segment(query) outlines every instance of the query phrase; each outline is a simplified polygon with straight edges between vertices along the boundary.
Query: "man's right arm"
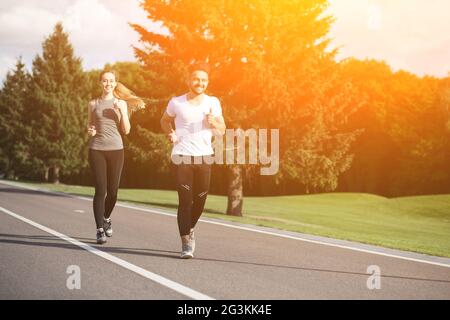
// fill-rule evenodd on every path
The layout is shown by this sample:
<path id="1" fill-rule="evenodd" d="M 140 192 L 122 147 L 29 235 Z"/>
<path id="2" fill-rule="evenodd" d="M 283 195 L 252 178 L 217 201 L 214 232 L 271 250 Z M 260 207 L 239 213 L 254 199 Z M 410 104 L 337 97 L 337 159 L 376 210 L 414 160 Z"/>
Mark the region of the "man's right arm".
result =
<path id="1" fill-rule="evenodd" d="M 161 127 L 163 131 L 167 136 L 170 141 L 175 144 L 178 140 L 175 130 L 174 130 L 172 125 L 173 121 L 175 118 L 170 116 L 166 111 L 160 121 Z"/>
<path id="2" fill-rule="evenodd" d="M 167 113 L 168 112 L 165 112 L 162 117 L 160 121 L 161 127 L 164 133 L 168 135 L 173 132 L 174 132 L 173 126 L 172 126 L 174 118 L 169 116 Z"/>

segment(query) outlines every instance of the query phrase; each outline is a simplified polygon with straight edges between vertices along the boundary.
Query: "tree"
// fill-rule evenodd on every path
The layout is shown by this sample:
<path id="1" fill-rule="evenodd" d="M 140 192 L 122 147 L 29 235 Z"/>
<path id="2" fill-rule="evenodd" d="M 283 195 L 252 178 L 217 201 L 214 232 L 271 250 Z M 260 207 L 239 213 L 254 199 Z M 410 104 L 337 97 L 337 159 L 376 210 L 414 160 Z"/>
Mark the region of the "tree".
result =
<path id="1" fill-rule="evenodd" d="M 353 130 L 357 128 L 364 128 L 364 132 L 353 145 L 352 150 L 355 154 L 351 169 L 343 175 L 339 190 L 349 192 L 362 192 L 386 195 L 394 169 L 397 147 L 389 137 L 384 127 L 381 123 L 380 110 L 385 110 L 385 103 L 390 90 L 393 73 L 391 69 L 386 63 L 373 60 L 365 60 L 347 59 L 341 63 L 342 69 L 341 82 L 352 83 L 353 89 L 363 101 L 363 105 L 351 117 L 346 126 L 347 130 Z"/>
<path id="2" fill-rule="evenodd" d="M 351 156 L 347 155 L 351 142 L 359 135 L 357 131 L 342 133 L 338 128 L 356 108 L 354 97 L 338 93 L 339 88 L 343 88 L 345 93 L 351 93 L 351 88 L 340 85 L 333 60 L 335 51 L 327 51 L 328 41 L 326 37 L 333 19 L 324 14 L 328 4 L 327 0 L 311 0 L 199 1 L 176 1 L 146 0 L 141 3 L 151 20 L 161 22 L 168 34 L 148 31 L 139 25 L 133 25 L 145 45 L 145 49 L 136 48 L 136 54 L 149 70 L 156 67 L 155 71 L 164 75 L 172 94 L 184 90 L 182 73 L 191 61 L 207 61 L 215 67 L 211 75 L 211 92 L 222 98 L 227 126 L 236 129 L 261 128 L 280 128 L 282 137 L 280 142 L 282 170 L 279 175 L 297 179 L 298 183 L 320 189 L 331 190 L 336 187 L 338 175 L 347 169 L 351 162 Z M 241 215 L 243 193 L 242 188 L 242 167 L 230 166 L 229 206 L 226 213 Z"/>
<path id="3" fill-rule="evenodd" d="M 389 194 L 395 196 L 407 193 L 412 194 L 418 194 L 438 192 L 440 186 L 445 185 L 449 180 L 448 166 L 449 154 L 448 148 L 450 139 L 446 129 L 448 115 L 440 97 L 443 88 L 439 79 L 431 77 L 420 77 L 404 71 L 399 71 L 393 75 L 389 94 L 385 102 L 385 110 L 381 109 L 379 118 L 385 130 L 397 147 L 398 159 L 398 166 L 391 182 Z"/>
<path id="4" fill-rule="evenodd" d="M 29 153 L 29 147 L 26 140 L 30 135 L 30 128 L 24 125 L 24 116 L 26 113 L 26 100 L 30 79 L 30 77 L 21 58 L 19 58 L 16 63 L 15 68 L 13 72 L 8 72 L 1 91 L 0 92 L 0 143 L 2 167 L 6 174 L 6 177 L 12 179 L 26 174 L 26 165 L 30 162 Z"/>
<path id="5" fill-rule="evenodd" d="M 87 155 L 86 151 L 87 137 L 85 130 L 87 118 L 87 112 L 86 108 L 88 95 L 87 80 L 86 76 L 82 69 L 81 59 L 75 57 L 73 48 L 69 41 L 68 36 L 64 31 L 62 24 L 58 23 L 55 27 L 53 32 L 43 43 L 43 51 L 42 56 L 37 56 L 33 62 L 30 96 L 30 103 L 32 107 L 32 111 L 28 120 L 33 128 L 33 136 L 34 140 L 32 145 L 34 157 L 42 162 L 46 175 L 52 182 L 59 183 L 60 169 L 65 175 L 80 171 L 87 163 Z"/>
<path id="6" fill-rule="evenodd" d="M 351 58 L 342 64 L 345 71 L 342 80 L 353 84 L 357 92 L 366 97 L 364 105 L 350 120 L 347 128 L 364 127 L 365 132 L 355 145 L 354 151 L 356 155 L 354 166 L 345 177 L 346 184 L 339 190 L 374 193 L 389 196 L 400 196 L 429 193 L 447 193 L 450 176 L 447 169 L 450 156 L 449 147 L 450 141 L 446 126 L 449 116 L 446 92 L 450 88 L 448 80 L 429 77 L 422 78 L 404 71 L 393 72 L 386 63 L 372 60 L 359 61 Z"/>

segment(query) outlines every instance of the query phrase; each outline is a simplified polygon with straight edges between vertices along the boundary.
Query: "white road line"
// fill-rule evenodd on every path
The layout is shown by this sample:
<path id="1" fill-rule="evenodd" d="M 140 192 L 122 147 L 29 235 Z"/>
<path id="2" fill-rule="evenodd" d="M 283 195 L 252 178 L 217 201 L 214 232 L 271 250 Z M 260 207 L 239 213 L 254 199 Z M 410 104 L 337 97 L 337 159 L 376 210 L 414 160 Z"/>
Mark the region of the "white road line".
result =
<path id="1" fill-rule="evenodd" d="M 100 250 L 82 242 L 76 240 L 49 228 L 21 216 L 2 207 L 0 207 L 0 211 L 2 211 L 8 215 L 41 230 L 61 239 L 81 248 L 91 253 L 101 257 L 120 266 L 144 277 L 188 297 L 197 300 L 214 300 L 213 298 L 191 289 L 180 284 L 144 269 Z"/>
<path id="2" fill-rule="evenodd" d="M 200 219 L 201 222 L 242 230 L 258 233 L 294 240 L 316 244 L 350 250 L 371 254 L 404 260 L 450 268 L 450 264 L 442 263 L 409 257 L 392 254 L 365 249 L 343 245 L 303 238 L 299 236 L 293 236 L 255 229 L 249 227 L 239 226 L 219 222 Z M 54 192 L 21 185 L 14 183 L 0 181 L 3 183 L 22 188 L 53 194 L 62 194 L 72 198 L 74 198 L 86 201 L 93 201 L 89 198 L 80 196 L 75 196 L 67 194 Z M 119 203 L 118 202 L 117 206 L 166 216 L 176 217 L 176 215 L 153 209 L 147 209 Z"/>
<path id="3" fill-rule="evenodd" d="M 345 249 L 366 253 L 371 254 L 394 258 L 406 260 L 416 262 L 434 265 L 443 267 L 450 268 L 450 264 L 441 263 L 419 259 L 391 254 L 370 250 L 359 248 L 351 247 L 343 245 L 336 244 L 323 242 L 315 240 L 308 239 L 286 235 L 269 232 L 267 231 L 257 230 L 245 227 L 237 226 L 227 226 L 243 230 L 252 231 L 258 233 L 273 235 L 284 238 L 302 241 L 317 244 Z M 208 221 L 208 223 L 226 226 L 228 225 L 218 222 Z"/>

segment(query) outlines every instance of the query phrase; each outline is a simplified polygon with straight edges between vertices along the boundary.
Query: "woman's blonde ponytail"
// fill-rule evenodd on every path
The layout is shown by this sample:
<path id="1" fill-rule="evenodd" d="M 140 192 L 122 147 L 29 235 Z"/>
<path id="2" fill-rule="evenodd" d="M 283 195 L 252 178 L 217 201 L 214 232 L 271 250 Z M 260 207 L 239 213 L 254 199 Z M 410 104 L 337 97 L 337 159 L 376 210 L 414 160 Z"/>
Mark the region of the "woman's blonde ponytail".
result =
<path id="1" fill-rule="evenodd" d="M 117 82 L 117 85 L 113 93 L 116 98 L 126 101 L 128 108 L 128 113 L 130 117 L 134 112 L 135 112 L 145 108 L 145 103 L 142 99 L 137 96 L 130 90 L 120 82 Z"/>
<path id="2" fill-rule="evenodd" d="M 128 115 L 130 116 L 135 112 L 145 108 L 145 103 L 142 99 L 137 96 L 129 89 L 119 81 L 118 75 L 115 70 L 104 70 L 100 75 L 100 81 L 105 73 L 109 73 L 113 74 L 116 80 L 117 85 L 113 93 L 114 97 L 122 100 L 126 101 L 128 108 Z"/>

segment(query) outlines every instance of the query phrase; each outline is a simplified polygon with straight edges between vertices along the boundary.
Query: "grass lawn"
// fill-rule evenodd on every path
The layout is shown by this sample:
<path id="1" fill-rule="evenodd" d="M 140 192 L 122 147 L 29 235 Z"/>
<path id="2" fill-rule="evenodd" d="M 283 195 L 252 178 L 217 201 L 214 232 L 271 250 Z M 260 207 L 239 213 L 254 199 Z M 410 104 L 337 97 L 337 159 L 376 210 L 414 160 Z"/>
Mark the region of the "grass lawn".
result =
<path id="1" fill-rule="evenodd" d="M 272 197 L 244 197 L 244 217 L 231 217 L 224 214 L 227 203 L 227 198 L 223 196 L 208 195 L 204 216 L 243 223 L 340 239 L 439 256 L 450 257 L 450 195 L 441 195 L 406 197 L 390 199 L 372 194 L 344 193 L 331 193 L 327 194 Z M 120 189 L 118 200 L 161 207 L 176 209 L 178 200 L 176 192 L 171 191 L 134 189 Z M 63 192 L 76 195 L 93 196 L 93 188 L 76 186 L 44 184 L 31 184 L 44 189 Z"/>

